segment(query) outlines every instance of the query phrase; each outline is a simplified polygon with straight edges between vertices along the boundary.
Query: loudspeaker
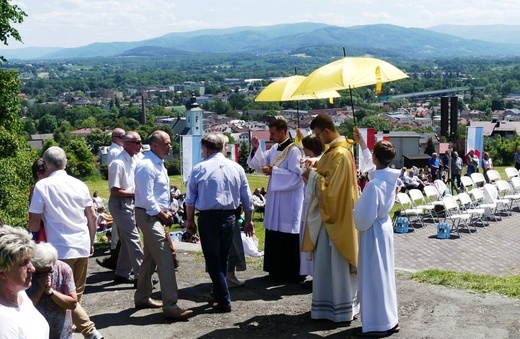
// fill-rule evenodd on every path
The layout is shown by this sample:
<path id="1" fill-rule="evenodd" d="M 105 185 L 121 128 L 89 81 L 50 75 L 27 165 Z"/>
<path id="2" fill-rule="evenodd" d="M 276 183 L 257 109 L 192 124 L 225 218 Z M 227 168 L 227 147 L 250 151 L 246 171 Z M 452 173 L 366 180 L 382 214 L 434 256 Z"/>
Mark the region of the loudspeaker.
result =
<path id="1" fill-rule="evenodd" d="M 441 97 L 441 118 L 440 131 L 440 135 L 443 137 L 448 137 L 449 115 L 449 97 Z"/>
<path id="2" fill-rule="evenodd" d="M 452 141 L 456 139 L 457 138 L 458 130 L 458 98 L 457 96 L 453 96 L 451 97 L 450 108 L 450 137 Z"/>

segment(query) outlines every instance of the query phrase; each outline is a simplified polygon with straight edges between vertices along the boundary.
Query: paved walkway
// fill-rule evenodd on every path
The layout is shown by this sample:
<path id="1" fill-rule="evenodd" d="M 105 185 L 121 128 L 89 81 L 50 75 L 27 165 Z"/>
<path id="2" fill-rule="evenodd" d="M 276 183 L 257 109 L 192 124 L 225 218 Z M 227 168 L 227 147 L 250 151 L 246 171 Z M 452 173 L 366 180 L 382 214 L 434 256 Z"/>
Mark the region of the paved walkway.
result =
<path id="1" fill-rule="evenodd" d="M 424 228 L 418 227 L 412 232 L 405 234 L 395 234 L 395 254 L 396 268 L 400 271 L 413 271 L 431 269 L 440 269 L 502 276 L 520 273 L 520 213 L 517 207 L 510 217 L 505 216 L 497 222 L 491 221 L 488 227 L 477 226 L 478 232 L 469 234 L 467 230 L 460 231 L 461 238 L 456 237 L 453 232 L 450 239 L 436 239 L 436 224 L 427 221 Z"/>

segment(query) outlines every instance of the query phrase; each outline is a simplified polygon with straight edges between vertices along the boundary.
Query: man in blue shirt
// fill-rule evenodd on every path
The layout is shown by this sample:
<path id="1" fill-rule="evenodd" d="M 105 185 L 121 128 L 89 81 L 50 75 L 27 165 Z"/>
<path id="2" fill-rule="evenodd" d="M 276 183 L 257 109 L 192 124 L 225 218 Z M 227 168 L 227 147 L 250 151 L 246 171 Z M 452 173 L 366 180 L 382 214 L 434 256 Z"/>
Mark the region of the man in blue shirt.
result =
<path id="1" fill-rule="evenodd" d="M 437 158 L 437 153 L 432 153 L 432 155 L 429 161 L 429 164 L 432 177 L 432 181 L 440 178 L 438 176 L 438 172 L 440 165 L 440 161 L 438 157 Z"/>
<path id="2" fill-rule="evenodd" d="M 150 135 L 148 139 L 150 150 L 137 165 L 135 171 L 135 215 L 136 223 L 142 232 L 144 240 L 144 258 L 139 270 L 139 277 L 134 298 L 136 308 L 162 308 L 166 319 L 176 320 L 185 318 L 193 312 L 190 310 L 185 310 L 177 306 L 178 294 L 173 256 L 167 241 L 164 227 L 173 224 L 173 215 L 169 212 L 170 198 L 170 183 L 167 171 L 162 161 L 169 153 L 171 149 L 171 142 L 170 137 L 165 131 L 157 130 Z M 152 287 L 152 275 L 157 267 L 159 278 L 162 298 L 162 302 L 151 299 Z"/>
<path id="3" fill-rule="evenodd" d="M 252 212 L 253 206 L 251 193 L 244 169 L 238 164 L 226 158 L 221 152 L 223 148 L 223 141 L 216 133 L 209 133 L 202 138 L 201 143 L 203 156 L 205 160 L 194 166 L 190 175 L 187 186 L 186 207 L 187 219 L 185 223 L 187 231 L 194 235 L 197 231 L 197 226 L 194 221 L 194 215 L 195 209 L 199 211 L 199 234 L 208 272 L 213 284 L 213 296 L 215 300 L 212 308 L 217 312 L 231 312 L 231 300 L 226 279 L 229 252 L 233 239 L 233 232 L 235 225 L 235 211 L 241 202 L 245 213 L 244 230 L 247 236 L 253 236 Z"/>

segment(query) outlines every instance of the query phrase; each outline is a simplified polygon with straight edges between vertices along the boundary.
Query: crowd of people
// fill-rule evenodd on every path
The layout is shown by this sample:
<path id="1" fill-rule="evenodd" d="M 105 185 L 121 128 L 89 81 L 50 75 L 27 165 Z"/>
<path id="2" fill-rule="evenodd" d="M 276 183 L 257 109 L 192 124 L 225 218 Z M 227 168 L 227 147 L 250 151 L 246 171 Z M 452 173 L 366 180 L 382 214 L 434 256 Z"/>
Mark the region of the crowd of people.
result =
<path id="1" fill-rule="evenodd" d="M 370 173 L 361 196 L 358 187 L 351 140 L 339 135 L 332 120 L 327 115 L 319 115 L 310 123 L 313 134 L 296 141 L 291 138 L 285 120 L 276 120 L 269 125 L 270 139 L 276 143 L 268 150 L 262 150 L 258 139 L 252 137 L 248 165 L 269 177 L 267 188 L 251 190 L 243 168 L 225 156 L 227 139 L 223 135 L 208 133 L 201 138 L 203 161 L 194 166 L 188 180 L 185 198 L 176 186 L 171 185 L 163 160 L 172 149 L 169 134 L 159 130 L 149 136 L 150 151 L 143 156 L 140 152 L 142 141 L 138 133 L 116 129 L 112 132 L 113 144 L 109 152 L 108 181 L 110 195 L 108 206 L 112 219 L 112 239 L 115 243 L 110 257 L 97 261 L 100 265 L 114 270 L 114 283 L 135 285 L 134 303 L 136 308 L 161 308 L 166 319 L 177 320 L 189 318 L 193 312 L 178 305 L 175 252 L 166 227 L 178 222 L 190 235 L 199 235 L 208 273 L 212 283 L 213 311 L 232 312 L 232 302 L 229 288 L 243 286 L 234 273 L 246 269 L 241 229 L 246 237 L 254 240 L 253 210 L 264 212 L 265 241 L 264 268 L 274 283 L 301 283 L 312 277 L 311 318 L 350 323 L 361 311 L 362 328 L 359 336 L 386 336 L 398 331 L 397 306 L 393 260 L 393 241 L 388 213 L 393 205 L 383 197 L 393 194 L 399 171 L 389 168 L 396 151 L 388 141 L 377 142 L 372 156 L 356 129 L 355 138 L 363 148 L 363 172 Z M 95 209 L 102 204 L 97 194 L 92 198 L 85 184 L 66 174 L 66 154 L 60 147 L 49 147 L 42 156 L 43 171 L 33 190 L 30 207 L 29 231 L 36 233 L 44 230 L 46 241 L 37 245 L 21 230 L 5 226 L 0 229 L 0 256 L 12 258 L 0 265 L 0 279 L 5 279 L 0 288 L 0 325 L 31 337 L 31 332 L 9 308 L 27 307 L 27 314 L 40 311 L 41 328 L 58 338 L 70 338 L 73 330 L 79 331 L 87 338 L 103 338 L 81 305 L 86 280 L 88 258 L 93 252 L 93 245 L 98 225 Z M 162 300 L 151 299 L 154 272 L 158 274 Z M 16 237 L 20 247 L 12 249 L 10 237 Z M 56 319 L 62 319 L 59 326 L 55 326 Z"/>

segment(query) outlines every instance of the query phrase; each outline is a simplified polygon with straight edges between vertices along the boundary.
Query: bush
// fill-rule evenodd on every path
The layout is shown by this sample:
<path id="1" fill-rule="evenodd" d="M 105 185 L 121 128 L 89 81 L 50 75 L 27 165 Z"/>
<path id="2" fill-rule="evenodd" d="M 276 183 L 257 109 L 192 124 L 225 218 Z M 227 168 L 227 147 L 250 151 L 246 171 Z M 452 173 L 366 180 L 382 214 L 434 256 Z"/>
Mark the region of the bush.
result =
<path id="1" fill-rule="evenodd" d="M 0 219 L 3 223 L 15 226 L 27 227 L 28 223 L 28 198 L 30 189 L 34 181 L 32 177 L 31 168 L 33 161 L 38 157 L 32 151 L 27 152 L 19 152 L 16 157 L 2 158 L 0 161 Z"/>

